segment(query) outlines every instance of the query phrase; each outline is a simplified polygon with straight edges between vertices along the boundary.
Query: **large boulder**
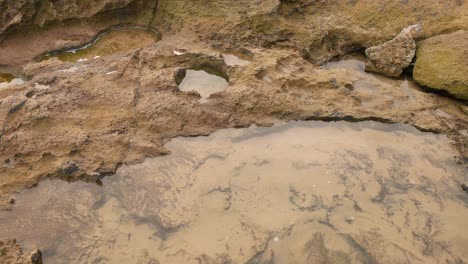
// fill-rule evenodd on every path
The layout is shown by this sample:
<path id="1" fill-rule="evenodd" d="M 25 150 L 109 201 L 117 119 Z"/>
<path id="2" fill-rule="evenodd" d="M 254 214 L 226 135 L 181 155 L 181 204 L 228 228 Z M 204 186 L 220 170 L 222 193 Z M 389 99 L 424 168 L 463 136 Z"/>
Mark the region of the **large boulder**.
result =
<path id="1" fill-rule="evenodd" d="M 461 30 L 454 33 L 432 37 L 421 42 L 417 50 L 417 58 L 414 69 L 414 79 L 421 85 L 425 87 L 439 90 L 443 90 L 460 99 L 468 101 L 468 31 Z"/>
<path id="2" fill-rule="evenodd" d="M 391 40 L 380 45 L 368 48 L 365 52 L 368 59 L 366 63 L 366 71 L 376 72 L 392 77 L 399 77 L 405 68 L 410 65 L 415 55 L 416 49 L 416 45 L 414 38 L 420 36 L 422 30 L 420 25 L 411 25 L 402 30 L 401 33 Z"/>

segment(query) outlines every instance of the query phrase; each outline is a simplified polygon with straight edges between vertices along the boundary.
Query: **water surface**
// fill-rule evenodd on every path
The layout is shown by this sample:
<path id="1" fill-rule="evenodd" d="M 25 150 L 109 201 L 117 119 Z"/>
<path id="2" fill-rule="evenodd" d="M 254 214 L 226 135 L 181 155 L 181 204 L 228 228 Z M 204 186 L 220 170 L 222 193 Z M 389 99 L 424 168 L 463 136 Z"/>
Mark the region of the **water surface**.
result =
<path id="1" fill-rule="evenodd" d="M 14 85 L 18 85 L 24 83 L 24 82 L 20 77 L 16 77 L 16 76 L 10 73 L 1 73 L 0 71 L 0 89 L 3 88 Z"/>
<path id="2" fill-rule="evenodd" d="M 145 47 L 160 40 L 161 36 L 157 32 L 140 27 L 125 27 L 119 28 L 111 29 L 100 34 L 91 42 L 82 46 L 69 49 L 64 51 L 56 52 L 45 56 L 44 60 L 52 57 L 58 57 L 60 60 L 74 62 L 81 60 L 87 60 L 119 52 L 123 52 Z"/>
<path id="3" fill-rule="evenodd" d="M 242 59 L 234 55 L 230 54 L 223 54 L 223 58 L 226 64 L 230 66 L 245 66 L 250 64 L 251 62 L 247 60 Z"/>
<path id="4" fill-rule="evenodd" d="M 468 180 L 467 170 L 453 162 L 454 152 L 445 136 L 419 132 L 407 125 L 386 125 L 374 122 L 352 123 L 295 122 L 268 128 L 230 129 L 219 131 L 208 137 L 178 138 L 166 144 L 173 154 L 147 160 L 141 164 L 121 167 L 116 176 L 104 178 L 102 187 L 81 182 L 43 181 L 38 187 L 19 193 L 13 212 L 0 212 L 0 239 L 14 236 L 24 248 L 42 248 L 46 263 L 463 263 L 467 261 L 468 196 L 461 189 L 459 184 Z"/>
<path id="5" fill-rule="evenodd" d="M 183 91 L 195 91 L 199 93 L 201 97 L 201 102 L 206 102 L 209 96 L 214 93 L 219 92 L 226 90 L 229 86 L 228 82 L 223 78 L 207 72 L 203 70 L 187 70 L 185 77 L 179 85 L 179 89 Z"/>

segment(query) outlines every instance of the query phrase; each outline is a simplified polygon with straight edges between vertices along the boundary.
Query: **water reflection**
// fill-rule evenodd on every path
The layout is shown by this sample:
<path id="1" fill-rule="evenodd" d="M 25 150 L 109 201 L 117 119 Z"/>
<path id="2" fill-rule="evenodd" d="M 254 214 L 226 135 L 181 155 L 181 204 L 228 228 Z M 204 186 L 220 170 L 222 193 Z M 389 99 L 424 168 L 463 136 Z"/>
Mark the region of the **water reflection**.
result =
<path id="1" fill-rule="evenodd" d="M 115 176 L 103 179 L 103 187 L 78 182 L 46 181 L 35 188 L 19 194 L 13 212 L 0 212 L 0 239 L 15 236 L 23 247 L 44 249 L 45 263 L 441 263 L 466 263 L 468 236 L 462 231 L 467 228 L 468 196 L 460 190 L 459 183 L 468 180 L 467 170 L 454 164 L 454 152 L 445 136 L 419 132 L 408 126 L 379 124 L 374 122 L 350 123 L 295 122 L 270 128 L 229 129 L 220 131 L 208 137 L 178 138 L 167 143 L 172 155 L 147 160 L 142 164 L 122 167 Z"/>

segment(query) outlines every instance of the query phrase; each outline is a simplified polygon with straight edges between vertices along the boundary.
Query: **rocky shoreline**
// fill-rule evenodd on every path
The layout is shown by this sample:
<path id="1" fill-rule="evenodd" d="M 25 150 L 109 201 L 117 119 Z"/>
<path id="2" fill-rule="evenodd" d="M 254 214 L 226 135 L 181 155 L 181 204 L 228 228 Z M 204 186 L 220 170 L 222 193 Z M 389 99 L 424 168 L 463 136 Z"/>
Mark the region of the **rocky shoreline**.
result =
<path id="1" fill-rule="evenodd" d="M 246 127 L 251 125 L 268 126 L 281 122 L 294 120 L 353 121 L 373 120 L 388 123 L 407 123 L 422 131 L 447 134 L 459 153 L 458 162 L 466 166 L 468 159 L 468 116 L 466 112 L 468 59 L 466 50 L 468 23 L 468 3 L 461 1 L 410 1 L 388 2 L 292 0 L 234 1 L 221 0 L 204 3 L 197 1 L 102 0 L 98 1 L 0 1 L 0 25 L 0 69 L 25 77 L 25 83 L 0 88 L 0 209 L 7 210 L 13 206 L 12 199 L 17 192 L 34 186 L 44 179 L 58 178 L 71 181 L 81 180 L 94 182 L 114 173 L 120 165 L 140 163 L 146 158 L 169 154 L 163 143 L 172 138 L 208 135 L 222 128 Z M 36 59 L 47 52 L 81 45 L 89 42 L 101 32 L 117 25 L 131 25 L 149 27 L 161 33 L 163 39 L 154 43 L 79 62 L 67 62 L 54 58 L 42 61 Z M 200 103 L 198 92 L 181 92 L 177 87 L 178 71 L 208 67 L 228 78 L 229 88 L 225 91 L 213 94 L 206 103 Z M 364 49 L 369 59 L 366 69 L 389 75 L 395 79 L 372 74 L 350 67 L 329 68 L 325 66 L 328 61 L 344 61 L 350 53 L 364 59 Z M 403 28 L 419 23 L 423 30 L 409 36 L 395 46 L 393 39 Z M 221 54 L 234 54 L 249 60 L 251 64 L 240 66 L 228 66 Z M 415 62 L 414 71 L 400 78 L 401 72 Z M 427 92 L 427 88 L 446 91 L 449 96 Z M 417 85 L 407 86 L 413 72 Z M 400 68 L 388 70 L 396 64 Z"/>

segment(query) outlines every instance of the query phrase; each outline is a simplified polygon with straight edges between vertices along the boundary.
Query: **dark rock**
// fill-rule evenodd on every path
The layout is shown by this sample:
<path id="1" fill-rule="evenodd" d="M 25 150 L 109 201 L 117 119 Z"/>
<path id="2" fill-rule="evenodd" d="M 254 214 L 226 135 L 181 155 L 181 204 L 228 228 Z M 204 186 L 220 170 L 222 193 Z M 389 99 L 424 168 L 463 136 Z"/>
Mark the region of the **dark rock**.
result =
<path id="1" fill-rule="evenodd" d="M 43 264 L 42 257 L 42 252 L 38 249 L 31 251 L 31 263 L 34 264 Z"/>
<path id="2" fill-rule="evenodd" d="M 464 184 L 461 185 L 462 190 L 468 193 L 468 186 Z"/>

